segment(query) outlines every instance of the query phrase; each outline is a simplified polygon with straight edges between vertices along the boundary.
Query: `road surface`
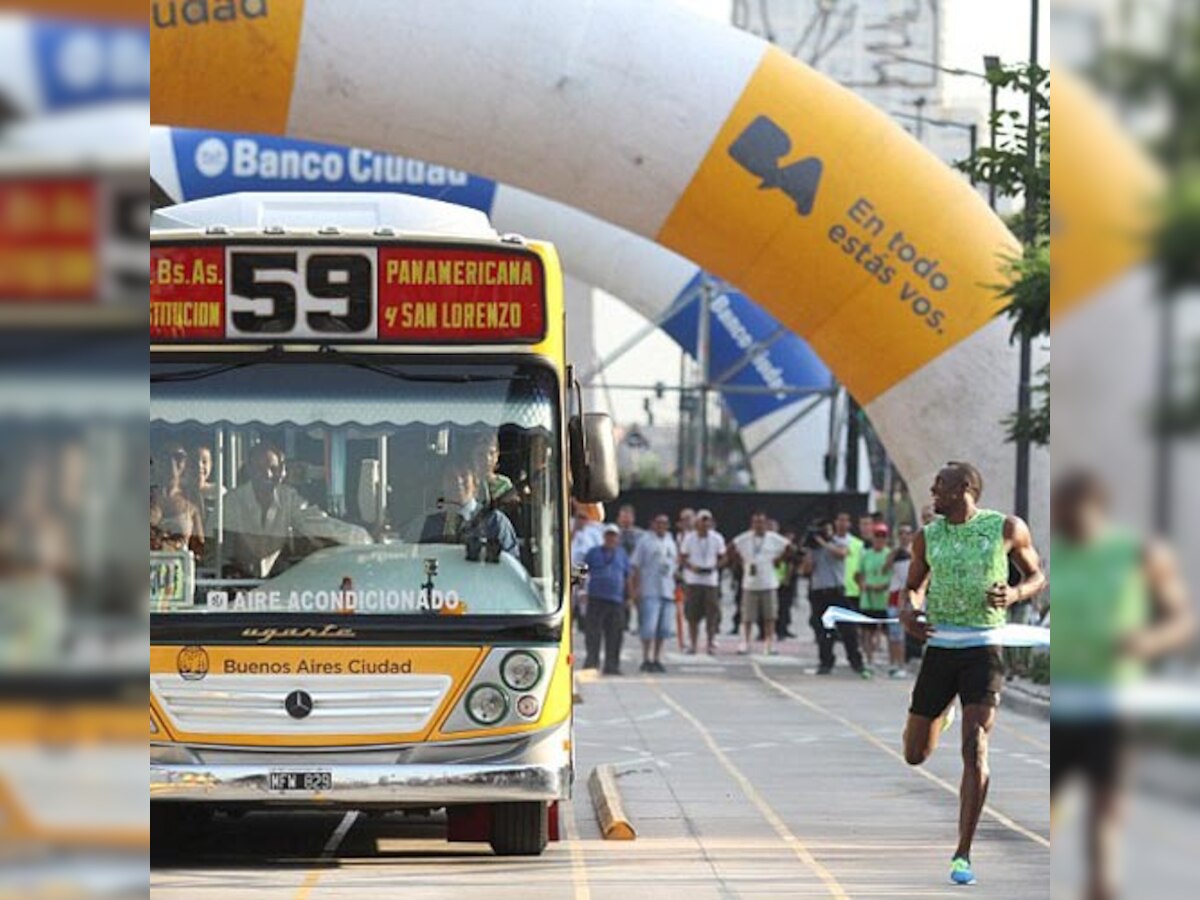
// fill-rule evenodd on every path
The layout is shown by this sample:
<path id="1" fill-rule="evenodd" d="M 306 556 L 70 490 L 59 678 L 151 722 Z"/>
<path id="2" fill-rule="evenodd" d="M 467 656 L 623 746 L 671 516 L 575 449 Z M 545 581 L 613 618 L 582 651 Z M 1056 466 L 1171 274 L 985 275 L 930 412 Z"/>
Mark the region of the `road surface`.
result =
<path id="1" fill-rule="evenodd" d="M 485 845 L 444 843 L 444 820 L 335 813 L 258 813 L 236 819 L 221 817 L 188 840 L 154 840 L 151 879 L 154 897 L 235 900 L 242 898 L 429 897 L 608 898 L 851 897 L 933 898 L 960 891 L 947 882 L 948 862 L 955 843 L 959 765 L 957 722 L 927 767 L 914 771 L 899 756 L 899 738 L 911 682 L 862 681 L 842 666 L 825 679 L 812 674 L 811 641 L 789 642 L 781 657 L 738 657 L 728 637 L 718 658 L 669 655 L 667 675 L 638 675 L 635 650 L 626 648 L 625 676 L 583 682 L 576 731 L 579 772 L 575 800 L 563 808 L 564 840 L 536 859 L 495 859 Z M 1050 894 L 1049 724 L 1003 710 L 992 746 L 993 788 L 973 856 L 980 881 L 974 897 L 1028 898 Z M 600 762 L 615 765 L 622 798 L 640 834 L 635 842 L 603 841 L 586 790 L 585 776 Z"/>

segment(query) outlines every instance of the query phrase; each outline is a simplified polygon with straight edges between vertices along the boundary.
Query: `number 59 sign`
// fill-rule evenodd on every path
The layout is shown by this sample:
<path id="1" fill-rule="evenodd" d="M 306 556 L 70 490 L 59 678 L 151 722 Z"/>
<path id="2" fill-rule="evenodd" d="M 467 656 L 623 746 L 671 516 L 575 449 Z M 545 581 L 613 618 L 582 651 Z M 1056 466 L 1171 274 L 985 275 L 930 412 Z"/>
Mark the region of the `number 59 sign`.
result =
<path id="1" fill-rule="evenodd" d="M 253 245 L 158 245 L 151 247 L 151 340 L 221 339 L 243 341 L 294 341 L 498 342 L 539 340 L 545 333 L 545 280 L 540 257 L 523 248 L 498 250 L 449 247 L 310 245 L 300 246 L 265 243 Z"/>

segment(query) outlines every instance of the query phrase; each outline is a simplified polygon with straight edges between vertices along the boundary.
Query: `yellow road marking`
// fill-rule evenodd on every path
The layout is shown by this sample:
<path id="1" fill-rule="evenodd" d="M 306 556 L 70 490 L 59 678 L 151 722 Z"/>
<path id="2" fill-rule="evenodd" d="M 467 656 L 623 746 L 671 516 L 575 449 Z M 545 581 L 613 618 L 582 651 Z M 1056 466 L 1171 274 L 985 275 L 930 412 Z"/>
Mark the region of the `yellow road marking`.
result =
<path id="1" fill-rule="evenodd" d="M 854 732 L 862 738 L 898 761 L 905 767 L 935 784 L 957 797 L 959 792 L 957 787 L 921 767 L 910 767 L 900 753 L 860 726 L 850 720 L 831 711 L 764 674 L 757 662 L 752 662 L 752 667 L 757 677 L 780 692 L 810 709 L 835 721 Z M 983 812 L 1004 826 L 1017 833 L 1048 849 L 1051 845 L 1050 841 L 1041 835 L 1026 828 L 989 805 L 985 805 Z"/>
<path id="2" fill-rule="evenodd" d="M 724 751 L 720 749 L 712 735 L 700 721 L 663 691 L 660 686 L 654 685 L 655 689 L 665 702 L 697 731 L 710 751 L 747 797 L 755 806 L 784 843 L 788 845 L 799 859 L 819 877 L 829 891 L 830 896 L 844 900 L 848 900 L 849 896 L 834 877 L 812 854 L 748 780 L 730 761 Z"/>
<path id="3" fill-rule="evenodd" d="M 566 836 L 571 860 L 571 874 L 573 886 L 573 895 L 576 900 L 590 900 L 590 889 L 587 876 L 585 857 L 575 816 L 574 802 L 560 802 L 559 807 L 560 824 Z"/>
<path id="4" fill-rule="evenodd" d="M 319 858 L 326 861 L 334 855 L 344 839 L 357 820 L 360 814 L 354 810 L 346 813 L 323 847 Z M 298 889 L 295 900 L 307 900 L 323 874 L 323 868 L 314 868 L 307 873 L 304 880 Z"/>

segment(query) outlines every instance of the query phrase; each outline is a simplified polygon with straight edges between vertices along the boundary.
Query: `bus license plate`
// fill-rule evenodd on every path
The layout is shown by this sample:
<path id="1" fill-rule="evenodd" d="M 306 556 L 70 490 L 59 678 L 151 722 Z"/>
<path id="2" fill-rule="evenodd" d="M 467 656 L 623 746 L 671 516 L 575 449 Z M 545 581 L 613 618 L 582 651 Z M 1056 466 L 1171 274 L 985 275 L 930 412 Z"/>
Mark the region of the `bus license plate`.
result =
<path id="1" fill-rule="evenodd" d="M 269 776 L 269 789 L 273 791 L 327 791 L 332 790 L 332 773 L 327 771 L 270 771 Z"/>

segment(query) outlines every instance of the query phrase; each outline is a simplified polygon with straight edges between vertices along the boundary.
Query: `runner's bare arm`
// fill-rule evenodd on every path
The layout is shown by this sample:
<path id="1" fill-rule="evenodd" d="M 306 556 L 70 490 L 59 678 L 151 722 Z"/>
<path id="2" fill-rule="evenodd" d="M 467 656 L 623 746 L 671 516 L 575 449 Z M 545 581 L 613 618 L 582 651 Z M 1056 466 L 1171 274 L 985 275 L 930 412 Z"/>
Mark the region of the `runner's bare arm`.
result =
<path id="1" fill-rule="evenodd" d="M 1175 556 L 1165 544 L 1156 541 L 1148 544 L 1145 551 L 1144 572 L 1155 610 L 1154 623 L 1128 637 L 1123 648 L 1128 655 L 1147 662 L 1156 660 L 1184 649 L 1190 644 L 1196 634 L 1196 619 Z"/>
<path id="2" fill-rule="evenodd" d="M 1008 516 L 1004 526 L 1004 537 L 1009 549 L 1009 557 L 1017 566 L 1023 577 L 1019 584 L 1012 586 L 998 582 L 990 587 L 987 593 L 989 606 L 1002 609 L 1036 597 L 1045 588 L 1046 580 L 1029 528 L 1023 520 L 1015 516 Z"/>
<path id="3" fill-rule="evenodd" d="M 920 532 L 915 537 L 912 549 L 912 557 L 904 591 L 905 601 L 900 613 L 900 620 L 905 631 L 915 638 L 925 641 L 934 629 L 927 623 L 917 616 L 924 604 L 924 591 L 929 572 L 926 554 L 924 534 Z"/>

